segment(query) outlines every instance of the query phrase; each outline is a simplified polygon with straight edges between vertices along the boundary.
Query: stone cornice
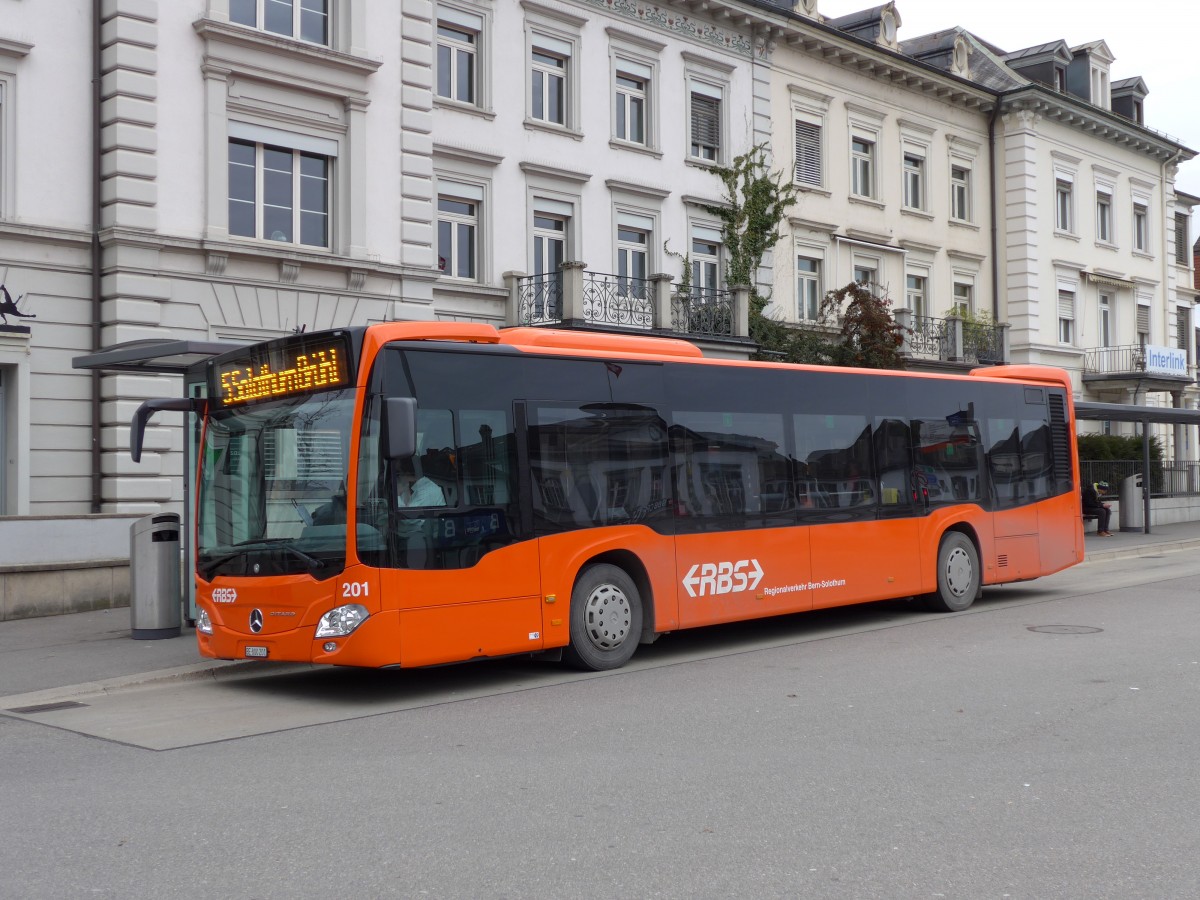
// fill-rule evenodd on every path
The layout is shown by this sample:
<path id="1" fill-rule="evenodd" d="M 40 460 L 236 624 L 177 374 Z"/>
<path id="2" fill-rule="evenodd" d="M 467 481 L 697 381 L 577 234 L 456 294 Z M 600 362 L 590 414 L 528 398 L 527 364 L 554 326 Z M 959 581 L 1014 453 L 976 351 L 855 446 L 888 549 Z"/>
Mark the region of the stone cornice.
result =
<path id="1" fill-rule="evenodd" d="M 21 58 L 27 56 L 34 46 L 34 44 L 14 39 L 0 37 L 0 56 L 6 56 L 16 58 Z"/>
<path id="2" fill-rule="evenodd" d="M 1043 121 L 1049 121 L 1084 132 L 1096 138 L 1149 156 L 1159 162 L 1167 162 L 1176 159 L 1186 161 L 1196 156 L 1197 152 L 1159 133 L 1113 114 L 1038 85 L 1033 85 L 1002 97 L 1003 112 L 1025 112 L 1035 114 Z"/>
<path id="3" fill-rule="evenodd" d="M 262 32 L 242 26 L 201 18 L 193 23 L 194 31 L 207 42 L 205 65 L 221 64 L 240 72 L 274 80 L 290 80 L 293 76 L 285 71 L 273 72 L 264 67 L 244 63 L 248 51 L 264 54 L 267 59 L 275 58 L 294 59 L 308 66 L 315 66 L 344 78 L 366 78 L 382 66 L 382 61 L 340 51 Z M 324 92 L 341 94 L 345 92 L 326 84 Z M 321 83 L 313 79 L 311 84 L 299 85 L 315 90 Z M 222 47 L 234 51 L 228 54 L 217 49 Z"/>

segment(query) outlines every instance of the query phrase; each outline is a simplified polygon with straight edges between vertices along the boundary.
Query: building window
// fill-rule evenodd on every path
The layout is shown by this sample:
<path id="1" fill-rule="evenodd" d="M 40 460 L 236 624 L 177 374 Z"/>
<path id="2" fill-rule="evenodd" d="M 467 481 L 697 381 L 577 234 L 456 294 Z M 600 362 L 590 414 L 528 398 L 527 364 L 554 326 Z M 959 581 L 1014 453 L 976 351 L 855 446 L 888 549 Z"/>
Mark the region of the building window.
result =
<path id="1" fill-rule="evenodd" d="M 1096 194 L 1097 240 L 1104 243 L 1113 243 L 1112 222 L 1112 199 L 1111 194 L 1101 191 Z"/>
<path id="2" fill-rule="evenodd" d="M 1188 214 L 1176 212 L 1175 217 L 1174 254 L 1176 265 L 1187 266 L 1189 262 L 1188 255 L 1189 239 L 1188 230 L 1189 218 Z"/>
<path id="3" fill-rule="evenodd" d="M 474 105 L 478 103 L 477 77 L 479 45 L 483 29 L 483 18 L 451 9 L 440 9 L 437 25 L 437 75 L 436 92 L 439 97 Z"/>
<path id="4" fill-rule="evenodd" d="M 561 266 L 565 259 L 567 226 L 567 219 L 561 216 L 538 212 L 534 213 L 534 271 L 536 275 L 557 274 L 561 272 Z"/>
<path id="5" fill-rule="evenodd" d="M 328 247 L 330 241 L 329 212 L 330 158 L 319 154 L 264 144 L 232 139 L 229 143 L 229 234 L 308 246 Z"/>
<path id="6" fill-rule="evenodd" d="M 820 315 L 821 293 L 821 263 L 819 259 L 800 256 L 797 260 L 797 285 L 798 319 L 804 321 L 817 321 Z"/>
<path id="7" fill-rule="evenodd" d="M 971 170 L 962 166 L 951 166 L 951 218 L 961 221 L 971 221 Z"/>
<path id="8" fill-rule="evenodd" d="M 1111 295 L 1102 292 L 1099 296 L 1099 333 L 1100 347 L 1112 347 L 1112 306 Z"/>
<path id="9" fill-rule="evenodd" d="M 1136 323 L 1139 346 L 1143 347 L 1150 343 L 1151 321 L 1150 305 L 1139 301 L 1137 309 L 1137 314 Z"/>
<path id="10" fill-rule="evenodd" d="M 1058 343 L 1066 345 L 1074 345 L 1075 295 L 1074 291 L 1059 289 L 1058 294 Z"/>
<path id="11" fill-rule="evenodd" d="M 953 307 L 952 311 L 961 316 L 970 316 L 973 311 L 973 284 L 965 282 L 960 282 L 956 281 L 953 286 Z"/>
<path id="12" fill-rule="evenodd" d="M 690 157 L 715 162 L 721 159 L 721 121 L 722 105 L 720 89 L 692 82 L 690 97 Z"/>
<path id="13" fill-rule="evenodd" d="M 535 46 L 532 52 L 532 71 L 531 118 L 552 124 L 565 126 L 567 121 L 567 103 L 566 94 L 568 70 L 568 56 L 542 50 Z"/>
<path id="14" fill-rule="evenodd" d="M 719 290 L 719 271 L 721 243 L 719 233 L 712 229 L 698 228 L 693 231 L 691 250 L 692 268 L 692 296 L 710 296 Z"/>
<path id="15" fill-rule="evenodd" d="M 819 187 L 823 184 L 822 149 L 822 129 L 820 124 L 804 120 L 795 120 L 795 170 L 794 177 L 797 184 Z"/>
<path id="16" fill-rule="evenodd" d="M 620 70 L 616 74 L 615 103 L 615 135 L 617 139 L 639 144 L 647 144 L 646 126 L 648 78 Z"/>
<path id="17" fill-rule="evenodd" d="M 1072 233 L 1072 213 L 1073 187 L 1072 182 L 1062 179 L 1056 179 L 1056 213 L 1055 226 L 1058 231 Z"/>
<path id="18" fill-rule="evenodd" d="M 924 209 L 924 179 L 925 175 L 923 158 L 915 153 L 905 152 L 903 158 L 903 198 L 904 206 L 913 209 Z"/>
<path id="19" fill-rule="evenodd" d="M 860 262 L 855 262 L 853 269 L 853 279 L 860 286 L 871 290 L 878 282 L 877 269 L 873 264 Z"/>
<path id="20" fill-rule="evenodd" d="M 650 230 L 646 227 L 636 227 L 632 222 L 624 223 L 619 222 L 617 230 L 617 260 L 618 292 L 623 296 L 648 299 L 648 249 L 651 243 Z M 644 217 L 635 217 L 640 220 Z"/>
<path id="21" fill-rule="evenodd" d="M 851 188 L 854 195 L 864 197 L 873 197 L 874 179 L 875 143 L 862 138 L 854 137 L 852 141 L 851 176 Z"/>
<path id="22" fill-rule="evenodd" d="M 1066 72 L 1065 68 L 1057 66 L 1054 69 L 1054 83 L 1056 91 L 1062 93 L 1066 93 Z"/>
<path id="23" fill-rule="evenodd" d="M 1191 316 L 1191 312 L 1190 308 L 1180 306 L 1176 308 L 1176 349 L 1188 350 L 1188 341 L 1189 335 L 1192 329 L 1190 324 Z"/>
<path id="24" fill-rule="evenodd" d="M 329 45 L 329 0 L 230 0 L 229 9 L 230 21 L 308 42 L 324 45 Z"/>
<path id="25" fill-rule="evenodd" d="M 1134 204 L 1134 249 L 1141 251 L 1148 251 L 1149 239 L 1148 231 L 1149 225 L 1148 206 L 1140 204 Z"/>
<path id="26" fill-rule="evenodd" d="M 926 315 L 927 277 L 909 274 L 906 279 L 906 304 L 915 316 L 922 317 Z"/>
<path id="27" fill-rule="evenodd" d="M 474 197 L 462 197 L 449 194 L 443 194 L 438 196 L 438 268 L 442 274 L 451 277 L 475 280 L 478 276 L 478 235 L 480 202 Z M 468 185 L 467 189 L 456 193 L 475 193 Z"/>

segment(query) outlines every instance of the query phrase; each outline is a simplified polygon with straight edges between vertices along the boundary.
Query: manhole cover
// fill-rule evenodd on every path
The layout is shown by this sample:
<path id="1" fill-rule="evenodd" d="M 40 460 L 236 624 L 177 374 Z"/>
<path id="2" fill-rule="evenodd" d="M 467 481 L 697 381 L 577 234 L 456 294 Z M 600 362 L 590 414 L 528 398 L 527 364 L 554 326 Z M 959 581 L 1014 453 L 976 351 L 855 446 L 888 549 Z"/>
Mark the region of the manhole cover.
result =
<path id="1" fill-rule="evenodd" d="M 1043 626 L 1029 626 L 1028 630 L 1039 633 L 1058 634 L 1088 634 L 1101 633 L 1103 629 L 1087 626 L 1065 625 L 1047 625 Z"/>

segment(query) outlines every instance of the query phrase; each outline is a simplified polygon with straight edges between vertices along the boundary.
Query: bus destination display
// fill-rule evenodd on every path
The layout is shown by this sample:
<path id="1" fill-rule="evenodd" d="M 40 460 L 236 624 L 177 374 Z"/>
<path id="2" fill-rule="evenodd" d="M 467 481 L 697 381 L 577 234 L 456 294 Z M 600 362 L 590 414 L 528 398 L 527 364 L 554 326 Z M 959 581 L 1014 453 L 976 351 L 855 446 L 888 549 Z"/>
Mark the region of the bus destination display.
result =
<path id="1" fill-rule="evenodd" d="M 305 338 L 262 347 L 247 355 L 214 364 L 212 390 L 223 408 L 260 400 L 284 398 L 350 385 L 350 353 L 345 334 L 333 334 L 324 339 Z"/>

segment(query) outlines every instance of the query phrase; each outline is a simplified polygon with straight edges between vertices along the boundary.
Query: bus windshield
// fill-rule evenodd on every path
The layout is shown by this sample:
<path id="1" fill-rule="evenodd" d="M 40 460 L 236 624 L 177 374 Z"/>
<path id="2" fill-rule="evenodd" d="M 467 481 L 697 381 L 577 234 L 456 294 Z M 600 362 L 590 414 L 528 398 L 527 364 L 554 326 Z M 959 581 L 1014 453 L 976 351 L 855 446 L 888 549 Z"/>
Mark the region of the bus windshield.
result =
<path id="1" fill-rule="evenodd" d="M 344 569 L 346 548 L 346 488 L 355 391 L 342 389 L 216 411 L 208 422 L 201 462 L 197 549 L 199 573 L 208 581 L 217 574 L 255 576 L 307 573 L 323 581 Z"/>

